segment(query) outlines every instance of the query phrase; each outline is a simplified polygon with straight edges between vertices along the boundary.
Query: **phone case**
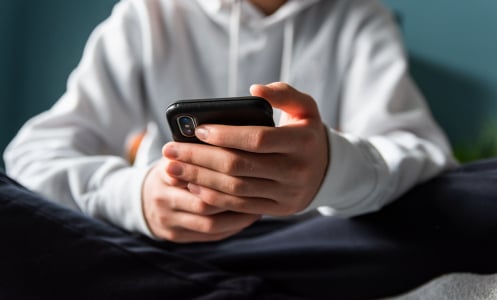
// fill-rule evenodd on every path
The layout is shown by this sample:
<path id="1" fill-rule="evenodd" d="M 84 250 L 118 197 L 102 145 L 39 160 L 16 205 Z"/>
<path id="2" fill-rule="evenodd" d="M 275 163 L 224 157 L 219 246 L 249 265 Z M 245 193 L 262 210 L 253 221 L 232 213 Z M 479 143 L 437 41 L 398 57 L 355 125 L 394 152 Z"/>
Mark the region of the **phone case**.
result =
<path id="1" fill-rule="evenodd" d="M 219 124 L 241 126 L 251 125 L 254 126 L 274 126 L 273 115 L 273 111 L 271 106 L 268 101 L 260 97 L 249 96 L 245 97 L 216 98 L 202 99 L 196 99 L 180 100 L 168 106 L 166 112 L 166 116 L 174 141 L 201 143 L 194 135 L 195 127 L 202 124 Z"/>

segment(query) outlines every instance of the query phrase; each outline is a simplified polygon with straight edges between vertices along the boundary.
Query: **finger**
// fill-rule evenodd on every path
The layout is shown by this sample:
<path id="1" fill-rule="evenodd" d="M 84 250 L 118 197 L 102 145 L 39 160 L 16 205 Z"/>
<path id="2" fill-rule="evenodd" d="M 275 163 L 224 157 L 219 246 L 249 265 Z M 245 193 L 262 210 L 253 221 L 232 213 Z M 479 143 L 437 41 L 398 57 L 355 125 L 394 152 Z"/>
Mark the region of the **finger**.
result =
<path id="1" fill-rule="evenodd" d="M 177 177 L 181 180 L 198 185 L 207 187 L 223 193 L 244 197 L 254 197 L 271 198 L 275 196 L 275 193 L 284 192 L 278 189 L 280 183 L 269 179 L 265 179 L 250 177 L 243 177 L 233 176 L 193 165 L 177 162 L 172 162 L 171 167 L 172 171 L 171 176 Z"/>
<path id="2" fill-rule="evenodd" d="M 185 188 L 187 184 L 187 182 L 182 181 L 176 178 L 169 176 L 166 170 L 168 165 L 169 159 L 167 158 L 163 156 L 157 163 L 156 166 L 152 168 L 152 172 L 154 172 L 154 176 L 157 176 L 160 180 L 162 182 L 169 186 L 173 186 Z"/>
<path id="3" fill-rule="evenodd" d="M 298 123 L 291 126 L 277 127 L 237 126 L 220 125 L 214 124 L 202 125 L 196 128 L 196 135 L 202 141 L 208 144 L 255 153 L 291 153 L 299 150 L 305 149 L 306 142 L 311 137 L 312 133 L 309 129 L 305 127 L 308 123 L 308 120 L 299 120 Z M 298 128 L 296 125 L 302 125 Z"/>
<path id="4" fill-rule="evenodd" d="M 170 158 L 165 167 L 167 176 L 173 178 L 177 181 L 186 182 L 187 178 L 179 179 L 182 177 L 172 177 L 168 174 L 175 173 L 182 173 L 182 170 L 174 170 L 179 166 L 173 166 L 172 162 L 177 161 L 205 168 L 229 175 L 234 176 L 249 177 L 271 179 L 281 177 L 282 173 L 288 170 L 288 166 L 289 162 L 286 156 L 272 153 L 266 154 L 258 154 L 221 147 L 215 147 L 203 145 L 192 145 L 184 143 L 175 143 L 173 142 L 166 145 L 164 149 L 164 155 Z"/>
<path id="5" fill-rule="evenodd" d="M 242 230 L 231 231 L 215 234 L 207 234 L 181 228 L 166 228 L 168 229 L 163 229 L 159 232 L 155 234 L 158 238 L 161 238 L 172 242 L 179 243 L 207 242 L 211 242 L 223 240 L 240 232 Z"/>
<path id="6" fill-rule="evenodd" d="M 205 202 L 215 206 L 223 207 L 228 210 L 243 213 L 259 215 L 264 215 L 284 216 L 291 215 L 305 208 L 302 203 L 294 201 L 286 201 L 281 203 L 270 198 L 250 197 L 240 197 L 228 194 L 224 194 L 214 190 L 193 184 L 189 184 L 188 189 L 194 194 L 200 198 Z M 293 196 L 283 196 L 283 199 L 291 200 Z M 298 194 L 298 189 L 292 192 Z M 298 197 L 301 195 L 297 195 L 294 197 Z"/>
<path id="7" fill-rule="evenodd" d="M 228 211 L 209 216 L 204 216 L 186 213 L 178 213 L 174 215 L 174 220 L 172 220 L 176 227 L 199 233 L 210 235 L 221 235 L 230 232 L 236 232 L 240 231 L 254 223 L 256 221 L 260 219 L 260 215 L 246 214 Z"/>
<path id="8" fill-rule="evenodd" d="M 188 183 L 188 182 L 172 177 L 167 174 L 167 172 L 165 172 L 165 173 L 163 176 L 163 180 L 166 184 L 170 186 L 174 186 L 180 188 L 186 188 Z"/>
<path id="9" fill-rule="evenodd" d="M 173 212 L 183 212 L 192 213 L 200 215 L 213 215 L 222 212 L 226 211 L 226 209 L 210 205 L 203 201 L 199 198 L 189 192 L 187 189 L 174 187 L 170 187 L 157 192 L 160 193 L 156 195 L 157 203 L 156 209 Z"/>
<path id="10" fill-rule="evenodd" d="M 298 91 L 288 84 L 280 82 L 277 82 L 266 85 L 253 85 L 249 88 L 252 95 L 261 97 L 269 101 L 272 106 L 280 109 L 289 114 L 295 118 L 319 118 L 319 111 L 316 102 L 309 95 Z"/>

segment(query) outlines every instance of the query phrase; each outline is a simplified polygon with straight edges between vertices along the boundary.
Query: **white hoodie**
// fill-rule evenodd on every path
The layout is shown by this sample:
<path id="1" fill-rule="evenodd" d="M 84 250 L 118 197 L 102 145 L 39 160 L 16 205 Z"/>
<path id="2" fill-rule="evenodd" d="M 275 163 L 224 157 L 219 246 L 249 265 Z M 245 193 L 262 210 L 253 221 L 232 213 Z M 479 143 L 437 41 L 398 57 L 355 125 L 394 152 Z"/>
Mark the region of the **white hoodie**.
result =
<path id="1" fill-rule="evenodd" d="M 317 211 L 327 215 L 352 216 L 378 210 L 416 184 L 434 176 L 454 163 L 446 138 L 434 122 L 423 99 L 408 75 L 406 59 L 393 17 L 375 0 L 290 0 L 273 15 L 265 16 L 247 1 L 199 0 L 124 0 L 117 4 L 111 16 L 96 29 L 89 39 L 81 62 L 69 79 L 66 92 L 53 108 L 28 121 L 6 150 L 4 157 L 8 173 L 26 186 L 42 193 L 53 200 L 128 229 L 150 235 L 142 212 L 141 189 L 144 177 L 153 162 L 160 158 L 162 145 L 171 139 L 164 117 L 165 108 L 176 99 L 247 95 L 250 84 L 286 81 L 301 91 L 310 94 L 317 101 L 323 121 L 329 126 L 330 164 L 320 190 L 306 212 Z M 125 146 L 129 136 L 146 128 L 148 133 L 141 145 L 134 166 L 126 160 Z"/>

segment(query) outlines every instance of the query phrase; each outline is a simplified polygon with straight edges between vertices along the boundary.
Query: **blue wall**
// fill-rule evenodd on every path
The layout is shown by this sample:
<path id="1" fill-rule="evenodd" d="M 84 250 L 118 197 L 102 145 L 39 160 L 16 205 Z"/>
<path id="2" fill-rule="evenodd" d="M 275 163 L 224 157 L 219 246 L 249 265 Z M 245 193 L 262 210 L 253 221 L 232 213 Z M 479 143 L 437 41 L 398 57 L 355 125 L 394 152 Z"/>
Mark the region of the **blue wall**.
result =
<path id="1" fill-rule="evenodd" d="M 405 42 L 411 57 L 412 72 L 427 97 L 436 117 L 447 132 L 461 160 L 471 160 L 481 157 L 497 155 L 497 5 L 497 1 L 485 0 L 474 0 L 470 1 L 452 0 L 421 1 L 416 0 L 384 0 L 399 16 L 405 38 Z"/>
<path id="2" fill-rule="evenodd" d="M 68 75 L 78 62 L 88 35 L 95 26 L 110 14 L 113 4 L 118 0 L 46 0 L 42 1 L 22 0 L 0 0 L 0 152 L 2 152 L 7 144 L 13 137 L 20 126 L 30 117 L 49 107 L 63 93 Z M 4 164 L 0 158 L 0 168 Z"/>

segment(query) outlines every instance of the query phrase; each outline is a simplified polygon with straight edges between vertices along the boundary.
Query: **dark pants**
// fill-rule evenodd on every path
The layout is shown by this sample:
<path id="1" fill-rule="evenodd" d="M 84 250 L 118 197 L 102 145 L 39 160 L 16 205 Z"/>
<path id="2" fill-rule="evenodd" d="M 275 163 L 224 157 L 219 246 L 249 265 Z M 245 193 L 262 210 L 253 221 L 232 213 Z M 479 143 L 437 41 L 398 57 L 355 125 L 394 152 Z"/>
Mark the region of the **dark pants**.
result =
<path id="1" fill-rule="evenodd" d="M 497 159 L 469 164 L 419 186 L 380 212 L 351 219 L 320 217 L 297 223 L 281 221 L 261 221 L 238 235 L 223 242 L 189 244 L 185 245 L 154 241 L 142 236 L 133 235 L 104 223 L 58 206 L 23 188 L 4 175 L 0 175 L 0 299 L 279 299 L 373 299 L 402 293 L 444 273 L 453 272 L 497 273 L 497 241 Z"/>

